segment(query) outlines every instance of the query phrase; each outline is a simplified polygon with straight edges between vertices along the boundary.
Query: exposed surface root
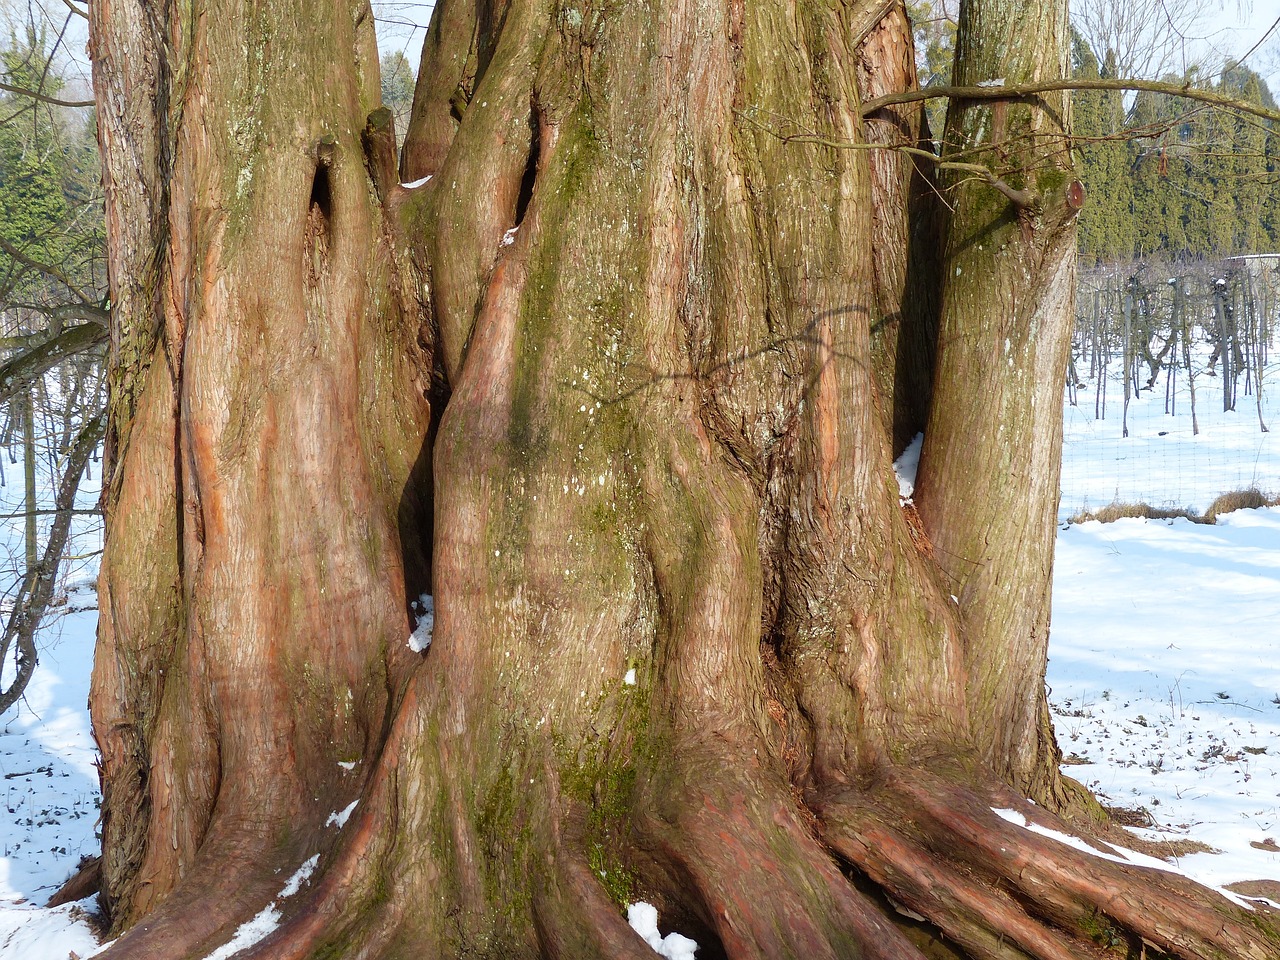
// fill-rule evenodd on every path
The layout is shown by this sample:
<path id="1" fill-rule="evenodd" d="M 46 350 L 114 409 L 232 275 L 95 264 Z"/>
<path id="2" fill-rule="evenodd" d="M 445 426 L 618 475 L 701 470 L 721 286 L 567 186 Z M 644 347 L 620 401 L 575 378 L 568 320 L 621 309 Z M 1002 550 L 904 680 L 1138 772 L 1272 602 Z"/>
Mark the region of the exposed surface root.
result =
<path id="1" fill-rule="evenodd" d="M 1263 960 L 1279 955 L 1280 939 L 1255 924 L 1247 910 L 1177 874 L 1124 863 L 1102 844 L 1094 855 L 1010 821 L 992 808 L 1008 809 L 1045 828 L 1070 835 L 1072 829 L 1056 817 L 999 787 L 982 794 L 922 771 L 894 771 L 866 794 L 845 793 L 824 799 L 819 809 L 823 834 L 835 850 L 881 885 L 890 897 L 912 908 L 979 957 L 1034 957 L 1043 960 L 1066 960 L 1083 955 L 1088 940 L 1105 945 L 1140 939 L 1184 960 Z"/>
<path id="2" fill-rule="evenodd" d="M 272 860 L 257 834 L 252 829 L 236 832 L 224 830 L 222 837 L 210 841 L 182 884 L 161 905 L 121 936 L 101 956 L 115 960 L 145 960 L 193 955 L 203 956 L 229 938 L 238 925 L 253 916 L 278 893 L 283 882 L 285 865 Z"/>
<path id="3" fill-rule="evenodd" d="M 839 870 L 828 852 L 813 838 L 794 805 L 767 790 L 715 793 L 709 790 L 680 804 L 678 821 L 653 820 L 640 824 L 640 833 L 655 842 L 654 859 L 670 868 L 670 886 L 693 894 L 705 922 L 718 937 L 727 956 L 739 960 L 794 957 L 813 958 L 868 958 L 872 960 L 907 960 L 921 955 L 876 905 L 854 888 Z"/>
<path id="4" fill-rule="evenodd" d="M 556 859 L 553 879 L 549 886 L 536 892 L 533 898 L 534 920 L 543 955 L 551 960 L 590 956 L 610 957 L 619 960 L 653 960 L 654 952 L 629 925 L 582 857 L 562 852 Z"/>
<path id="5" fill-rule="evenodd" d="M 981 884 L 941 858 L 935 857 L 877 818 L 874 809 L 846 806 L 829 809 L 824 833 L 833 849 L 885 890 L 892 899 L 935 924 L 950 939 L 980 960 L 1079 960 L 1079 946 L 1068 946 L 1063 937 L 1028 915 L 1017 902 L 999 890 Z"/>
<path id="6" fill-rule="evenodd" d="M 281 859 L 267 856 L 261 844 L 249 844 L 258 834 L 242 823 L 225 844 L 209 843 L 203 872 L 199 864 L 160 908 L 120 938 L 101 956 L 115 960 L 203 955 L 229 941 L 239 925 L 272 903 L 287 917 L 271 934 L 236 954 L 238 960 L 298 960 L 315 955 L 333 943 L 362 943 L 363 956 L 372 956 L 400 927 L 399 901 L 378 897 L 374 890 L 396 822 L 397 802 L 396 790 L 406 723 L 412 720 L 418 701 L 410 686 L 375 772 L 332 850 L 322 854 L 317 880 L 286 903 L 280 896 L 287 879 L 314 846 Z M 432 865 L 429 857 L 419 856 L 417 870 L 426 874 Z M 325 830 L 310 829 L 304 832 L 313 838 L 325 838 Z"/>
<path id="7" fill-rule="evenodd" d="M 384 860 L 393 839 L 399 811 L 398 780 L 404 760 L 403 748 L 407 730 L 413 728 L 420 705 L 416 684 L 409 685 L 374 772 L 336 846 L 322 866 L 323 872 L 285 922 L 270 935 L 240 956 L 245 960 L 300 960 L 318 953 L 323 945 L 341 937 L 363 945 L 362 956 L 376 956 L 383 943 L 397 931 L 399 899 L 379 896 L 375 889 L 385 867 Z M 438 879 L 437 863 L 424 851 L 415 859 L 417 872 Z M 366 901 L 382 902 L 375 916 L 361 909 Z"/>

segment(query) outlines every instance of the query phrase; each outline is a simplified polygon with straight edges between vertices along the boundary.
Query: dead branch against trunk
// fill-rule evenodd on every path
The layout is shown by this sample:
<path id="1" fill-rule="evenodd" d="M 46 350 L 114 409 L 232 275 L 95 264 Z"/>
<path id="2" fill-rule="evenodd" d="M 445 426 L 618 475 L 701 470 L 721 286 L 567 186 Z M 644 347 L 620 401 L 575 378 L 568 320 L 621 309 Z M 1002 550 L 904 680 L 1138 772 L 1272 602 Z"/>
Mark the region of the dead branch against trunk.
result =
<path id="1" fill-rule="evenodd" d="M 96 323 L 82 323 L 39 338 L 29 347 L 0 363 L 0 403 L 6 403 L 19 394 L 29 389 L 37 379 L 69 358 L 94 349 L 107 340 L 107 329 Z"/>
<path id="2" fill-rule="evenodd" d="M 1041 817 L 1061 831 L 1094 831 L 1102 811 L 1061 773 L 1042 690 L 1060 396 L 1070 318 L 1074 210 L 1062 117 L 1036 103 L 958 107 L 955 142 L 1037 172 L 994 192 L 923 175 L 901 157 L 832 147 L 877 136 L 863 103 L 913 87 L 909 35 L 897 4 L 674 3 L 571 7 L 535 0 L 436 6 L 397 185 L 367 6 L 354 3 L 210 10 L 190 19 L 143 0 L 89 6 L 103 123 L 113 283 L 110 492 L 92 709 L 103 780 L 103 900 L 119 938 L 104 957 L 205 957 L 265 910 L 282 922 L 238 957 L 651 956 L 623 919 L 622 903 L 647 898 L 708 957 L 920 958 L 939 937 L 974 958 L 1098 956 L 1112 934 L 1186 958 L 1275 956 L 1277 934 L 1217 894 L 1075 851 L 1000 817 L 993 806 Z M 931 422 L 919 515 L 902 509 L 890 469 L 895 444 Z M 1060 66 L 1065 6 L 1046 2 L 1018 24 L 1036 69 Z M 987 0 L 960 43 L 981 50 L 1022 5 Z M 433 595 L 433 639 L 407 645 L 422 593 Z M 751 119 L 763 115 L 816 136 L 786 140 Z M 918 137 L 918 114 L 894 110 L 895 136 Z"/>
<path id="3" fill-rule="evenodd" d="M 1131 78 L 1063 78 L 1025 82 L 1007 82 L 1001 78 L 987 78 L 970 85 L 943 85 L 887 95 L 867 102 L 861 108 L 864 116 L 869 116 L 886 107 L 926 101 L 933 99 L 984 101 L 1037 100 L 1048 102 L 1047 94 L 1066 91 L 1105 91 L 1148 92 L 1201 102 L 1211 106 L 1274 121 L 1280 121 L 1280 113 L 1261 104 L 1194 87 L 1189 83 L 1182 84 Z"/>

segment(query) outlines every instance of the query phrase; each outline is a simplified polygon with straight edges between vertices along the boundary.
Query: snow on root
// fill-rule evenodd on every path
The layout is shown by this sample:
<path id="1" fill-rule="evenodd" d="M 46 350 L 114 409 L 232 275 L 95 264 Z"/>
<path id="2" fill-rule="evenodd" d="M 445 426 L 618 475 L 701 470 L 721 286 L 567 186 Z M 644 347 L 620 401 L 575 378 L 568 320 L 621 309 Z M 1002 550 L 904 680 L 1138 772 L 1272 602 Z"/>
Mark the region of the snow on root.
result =
<path id="1" fill-rule="evenodd" d="M 283 915 L 277 903 L 297 894 L 304 883 L 309 880 L 319 861 L 319 855 L 314 855 L 303 863 L 297 871 L 289 878 L 276 899 L 251 919 L 240 925 L 232 938 L 207 956 L 205 960 L 228 960 L 236 954 L 258 943 L 275 930 L 280 924 Z"/>
<path id="2" fill-rule="evenodd" d="M 657 925 L 658 918 L 657 909 L 652 905 L 645 902 L 639 902 L 628 905 L 627 910 L 628 923 L 646 942 L 657 954 L 670 960 L 693 960 L 698 946 L 696 941 L 674 932 L 661 936 Z"/>

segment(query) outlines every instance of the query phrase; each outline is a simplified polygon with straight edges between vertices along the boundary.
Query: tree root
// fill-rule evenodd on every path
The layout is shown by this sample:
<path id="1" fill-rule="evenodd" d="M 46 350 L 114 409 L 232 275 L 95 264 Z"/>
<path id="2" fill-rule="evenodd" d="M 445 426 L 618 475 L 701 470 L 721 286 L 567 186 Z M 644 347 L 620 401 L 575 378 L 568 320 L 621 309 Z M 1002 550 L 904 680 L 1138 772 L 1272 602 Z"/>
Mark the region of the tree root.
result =
<path id="1" fill-rule="evenodd" d="M 268 936 L 236 954 L 238 960 L 269 957 L 273 960 L 300 960 L 352 924 L 352 917 L 360 913 L 385 848 L 389 816 L 395 821 L 398 750 L 417 702 L 414 685 L 410 685 L 379 762 L 361 795 L 359 805 L 327 854 L 321 840 L 335 841 L 322 829 L 298 829 L 298 833 L 311 838 L 309 846 L 288 856 L 269 855 L 271 833 L 242 822 L 217 828 L 224 840 L 210 839 L 193 869 L 159 908 L 115 941 L 101 956 L 106 960 L 149 960 L 156 957 L 203 955 L 229 940 L 238 926 L 274 902 L 288 917 Z M 278 903 L 283 884 L 310 851 L 317 849 L 323 853 L 319 877 L 301 896 L 285 905 Z M 359 939 L 372 948 L 396 930 L 397 917 L 386 917 L 371 930 L 365 924 Z"/>
<path id="2" fill-rule="evenodd" d="M 825 811 L 824 834 L 835 852 L 858 868 L 890 895 L 891 900 L 935 924 L 945 935 L 979 960 L 1079 960 L 1079 945 L 1069 946 L 1064 938 L 1028 915 L 1017 902 L 1000 890 L 978 883 L 954 866 L 933 855 L 881 821 L 878 809 L 851 804 L 832 805 Z"/>
<path id="3" fill-rule="evenodd" d="M 381 922 L 370 924 L 361 914 L 365 901 L 383 899 L 371 894 L 389 846 L 393 842 L 399 806 L 398 781 L 406 737 L 410 733 L 420 705 L 417 683 L 409 684 L 382 754 L 351 818 L 345 826 L 337 847 L 323 866 L 324 871 L 286 921 L 270 935 L 237 957 L 241 960 L 297 960 L 313 955 L 321 945 L 350 928 L 360 926 L 359 935 L 349 939 L 363 944 L 364 956 L 376 956 L 383 943 L 396 932 L 398 899 L 393 898 L 382 906 Z M 430 857 L 421 856 L 416 865 L 421 870 L 432 871 L 437 867 Z"/>
<path id="4" fill-rule="evenodd" d="M 1073 837 L 1072 829 L 1055 816 L 1000 787 L 978 792 L 923 771 L 893 771 L 866 793 L 843 791 L 824 798 L 818 806 L 822 835 L 840 855 L 880 884 L 891 898 L 912 908 L 979 958 L 1033 957 L 1039 960 L 1063 960 L 1079 956 L 1086 941 L 1113 943 L 1140 940 L 1183 960 L 1266 960 L 1280 953 L 1280 936 L 1251 921 L 1248 910 L 1180 875 L 1122 862 L 1102 844 L 1095 856 L 1005 819 L 992 808 L 1007 808 L 1048 829 Z M 903 826 L 901 831 L 885 826 L 886 822 Z"/>
<path id="5" fill-rule="evenodd" d="M 98 956 L 108 960 L 145 960 L 206 954 L 228 938 L 238 925 L 252 917 L 278 893 L 290 867 L 270 856 L 264 835 L 250 827 L 240 830 L 221 825 L 209 840 L 191 870 L 169 897 Z"/>
<path id="6" fill-rule="evenodd" d="M 817 841 L 788 792 L 763 788 L 758 783 L 736 790 L 696 788 L 676 806 L 677 820 L 646 818 L 639 824 L 640 844 L 669 872 L 664 885 L 680 893 L 719 939 L 726 955 L 737 960 L 771 960 L 786 957 L 817 958 L 866 958 L 870 960 L 908 960 L 921 955 L 877 906 L 848 882 L 827 850 Z"/>
<path id="7" fill-rule="evenodd" d="M 619 960 L 653 960 L 654 953 L 628 924 L 582 856 L 562 850 L 556 858 L 552 884 L 536 892 L 533 899 L 534 921 L 543 955 L 551 960 L 557 960 L 588 956 L 610 957 Z"/>
<path id="8" fill-rule="evenodd" d="M 839 868 L 843 861 L 870 879 L 900 912 L 928 922 L 974 960 L 1074 960 L 1110 956 L 1108 947 L 1144 943 L 1180 960 L 1267 960 L 1279 955 L 1280 938 L 1240 906 L 1178 875 L 1109 859 L 1111 848 L 1094 840 L 1096 856 L 1012 822 L 1006 808 L 1049 830 L 1070 833 L 1063 821 L 1001 787 L 975 787 L 922 770 L 890 769 L 869 785 L 842 788 L 801 804 L 784 779 L 761 769 L 733 770 L 714 763 L 690 764 L 681 756 L 684 775 L 658 769 L 635 798 L 624 862 L 659 899 L 675 909 L 677 926 L 700 940 L 703 957 L 923 960 L 924 955 L 887 916 L 883 905 L 859 890 Z M 412 685 L 384 752 L 355 812 L 313 886 L 285 906 L 286 922 L 237 957 L 243 960 L 300 960 L 317 955 L 390 956 L 409 943 L 450 955 L 466 949 L 450 935 L 451 916 L 484 908 L 452 862 L 427 849 L 399 850 L 399 821 L 427 775 L 396 745 L 405 743 L 418 708 Z M 592 956 L 642 960 L 653 955 L 627 923 L 617 902 L 587 859 L 586 813 L 573 802 L 557 804 L 536 844 L 544 852 L 530 862 L 528 907 L 515 910 L 517 952 L 561 960 Z M 223 873 L 241 888 L 212 882 L 187 885 L 106 953 L 111 959 L 207 953 L 233 927 L 280 893 L 281 875 L 241 859 L 243 874 Z"/>

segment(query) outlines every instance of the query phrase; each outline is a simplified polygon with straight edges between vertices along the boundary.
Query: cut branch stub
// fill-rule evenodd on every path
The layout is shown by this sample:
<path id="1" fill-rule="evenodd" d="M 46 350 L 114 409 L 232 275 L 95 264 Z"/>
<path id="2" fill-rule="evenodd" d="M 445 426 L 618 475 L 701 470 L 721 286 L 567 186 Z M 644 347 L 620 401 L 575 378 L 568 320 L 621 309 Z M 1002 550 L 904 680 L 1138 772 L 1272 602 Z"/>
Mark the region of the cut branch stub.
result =
<path id="1" fill-rule="evenodd" d="M 1087 195 L 1084 185 L 1078 180 L 1072 180 L 1068 185 L 1065 192 L 1067 204 L 1070 209 L 1074 211 L 1078 211 L 1083 208 L 1086 201 Z"/>

